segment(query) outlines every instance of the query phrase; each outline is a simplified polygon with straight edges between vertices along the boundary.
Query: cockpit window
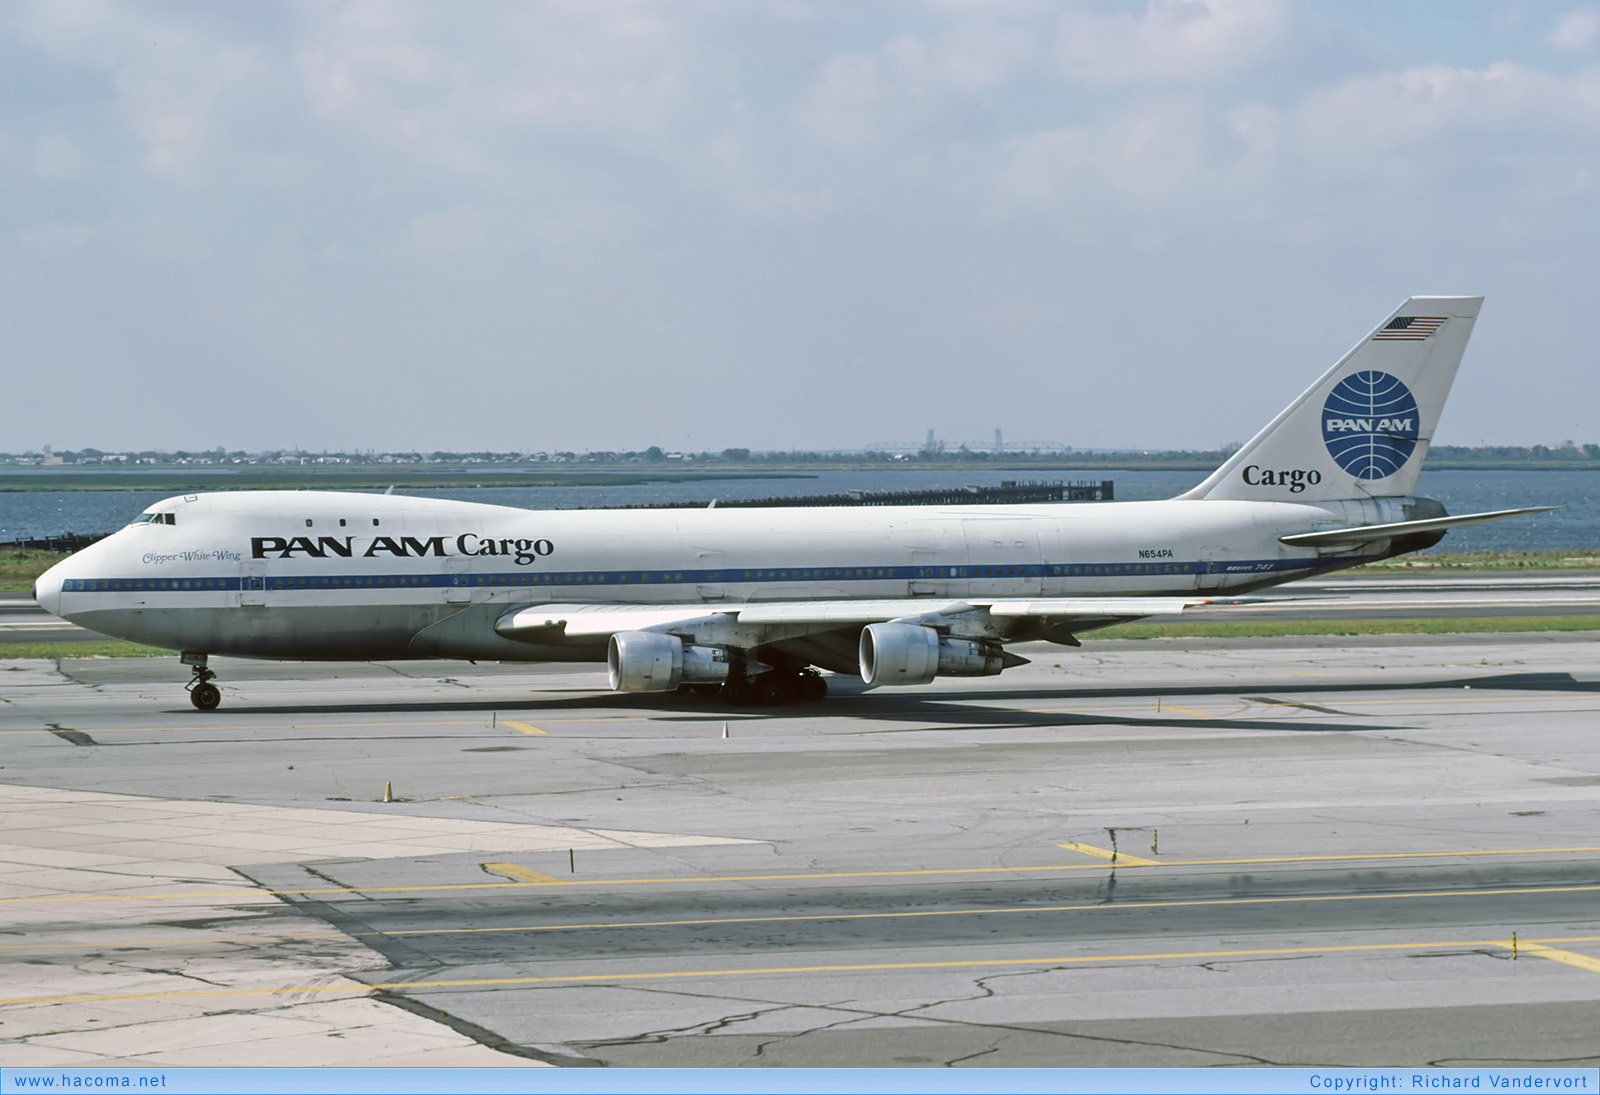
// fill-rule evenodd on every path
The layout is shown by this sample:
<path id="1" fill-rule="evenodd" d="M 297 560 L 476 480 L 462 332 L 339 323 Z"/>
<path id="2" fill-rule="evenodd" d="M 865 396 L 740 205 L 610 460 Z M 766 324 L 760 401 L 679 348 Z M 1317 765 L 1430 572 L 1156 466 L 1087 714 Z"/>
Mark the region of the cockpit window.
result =
<path id="1" fill-rule="evenodd" d="M 140 514 L 129 526 L 149 523 L 175 525 L 175 513 L 147 513 Z"/>
<path id="2" fill-rule="evenodd" d="M 155 519 L 160 515 L 146 512 L 140 515 L 131 522 L 130 526 L 148 523 Z"/>

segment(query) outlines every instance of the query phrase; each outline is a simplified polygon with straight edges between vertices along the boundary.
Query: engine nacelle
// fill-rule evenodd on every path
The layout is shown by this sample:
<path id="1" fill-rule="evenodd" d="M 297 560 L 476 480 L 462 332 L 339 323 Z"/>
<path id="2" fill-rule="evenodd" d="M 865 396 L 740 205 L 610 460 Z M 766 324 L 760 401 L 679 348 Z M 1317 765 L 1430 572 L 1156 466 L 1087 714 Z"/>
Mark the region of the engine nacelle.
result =
<path id="1" fill-rule="evenodd" d="M 723 681 L 728 677 L 729 666 L 726 648 L 721 647 L 689 645 L 676 636 L 654 632 L 622 632 L 611 635 L 608 644 L 607 659 L 610 685 L 613 690 L 628 692 L 660 692 L 676 690 L 682 683 L 714 683 Z"/>
<path id="2" fill-rule="evenodd" d="M 937 676 L 983 676 L 1000 674 L 1007 660 L 997 644 L 980 641 L 942 637 L 934 629 L 914 624 L 879 623 L 866 626 L 862 631 L 859 649 L 860 675 L 866 684 L 894 686 L 927 684 Z"/>

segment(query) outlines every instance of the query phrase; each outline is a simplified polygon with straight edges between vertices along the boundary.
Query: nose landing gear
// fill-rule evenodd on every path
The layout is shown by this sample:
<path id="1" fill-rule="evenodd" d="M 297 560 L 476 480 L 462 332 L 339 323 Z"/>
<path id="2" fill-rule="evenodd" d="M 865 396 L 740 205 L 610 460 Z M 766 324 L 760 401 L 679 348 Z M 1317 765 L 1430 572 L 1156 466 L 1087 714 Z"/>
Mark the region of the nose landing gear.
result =
<path id="1" fill-rule="evenodd" d="M 208 655 L 204 654 L 182 653 L 181 662 L 193 668 L 193 677 L 186 687 L 189 693 L 192 704 L 201 711 L 213 711 L 221 704 L 221 690 L 211 682 L 216 674 L 207 667 Z"/>

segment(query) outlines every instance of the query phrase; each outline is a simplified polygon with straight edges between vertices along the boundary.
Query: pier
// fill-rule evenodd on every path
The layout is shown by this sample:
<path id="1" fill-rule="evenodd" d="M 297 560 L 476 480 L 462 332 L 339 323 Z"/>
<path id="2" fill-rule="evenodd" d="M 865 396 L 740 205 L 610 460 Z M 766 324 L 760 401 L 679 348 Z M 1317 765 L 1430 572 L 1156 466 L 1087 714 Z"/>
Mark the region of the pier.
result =
<path id="1" fill-rule="evenodd" d="M 850 490 L 844 493 L 728 500 L 717 499 L 714 505 L 718 508 L 754 508 L 990 504 L 1114 501 L 1114 481 L 1021 481 L 1007 480 L 996 486 L 967 485 L 958 487 L 897 491 Z M 705 504 L 697 502 L 668 502 L 628 508 L 703 508 Z"/>

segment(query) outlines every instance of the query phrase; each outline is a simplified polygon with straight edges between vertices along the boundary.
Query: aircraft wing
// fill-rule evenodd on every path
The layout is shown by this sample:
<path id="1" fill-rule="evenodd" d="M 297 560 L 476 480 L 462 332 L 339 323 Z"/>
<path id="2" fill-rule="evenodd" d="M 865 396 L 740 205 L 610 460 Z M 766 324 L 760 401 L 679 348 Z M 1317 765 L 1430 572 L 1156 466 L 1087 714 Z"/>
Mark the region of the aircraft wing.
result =
<path id="1" fill-rule="evenodd" d="M 498 618 L 494 629 L 505 637 L 531 642 L 599 640 L 621 631 L 672 631 L 718 621 L 749 627 L 772 626 L 793 634 L 811 630 L 823 631 L 890 621 L 985 612 L 994 617 L 1017 618 L 1030 617 L 1057 623 L 1180 614 L 1191 609 L 1251 603 L 1254 598 L 1112 597 L 959 598 L 955 599 L 923 598 L 638 605 L 603 604 L 544 604 L 514 610 Z"/>

